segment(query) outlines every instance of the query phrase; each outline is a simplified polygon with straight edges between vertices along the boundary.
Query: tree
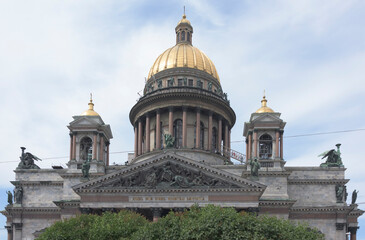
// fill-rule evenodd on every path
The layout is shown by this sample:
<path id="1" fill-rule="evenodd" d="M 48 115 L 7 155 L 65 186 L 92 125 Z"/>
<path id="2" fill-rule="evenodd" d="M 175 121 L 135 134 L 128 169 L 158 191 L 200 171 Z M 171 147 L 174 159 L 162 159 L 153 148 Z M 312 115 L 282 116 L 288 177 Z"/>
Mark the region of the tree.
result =
<path id="1" fill-rule="evenodd" d="M 149 222 L 143 217 L 137 214 L 127 211 L 122 211 L 118 214 L 106 213 L 101 216 L 89 215 L 84 215 L 71 219 L 56 223 L 45 231 L 39 239 L 56 240 L 80 239 L 97 240 L 110 239 L 155 240 L 242 240 L 285 240 L 289 239 L 294 240 L 319 240 L 324 239 L 324 236 L 316 230 L 311 228 L 304 224 L 295 224 L 287 220 L 278 219 L 274 217 L 262 216 L 258 217 L 252 214 L 243 212 L 237 213 L 234 208 L 223 208 L 211 205 L 201 208 L 194 206 L 188 211 L 177 213 L 171 212 L 156 223 Z"/>

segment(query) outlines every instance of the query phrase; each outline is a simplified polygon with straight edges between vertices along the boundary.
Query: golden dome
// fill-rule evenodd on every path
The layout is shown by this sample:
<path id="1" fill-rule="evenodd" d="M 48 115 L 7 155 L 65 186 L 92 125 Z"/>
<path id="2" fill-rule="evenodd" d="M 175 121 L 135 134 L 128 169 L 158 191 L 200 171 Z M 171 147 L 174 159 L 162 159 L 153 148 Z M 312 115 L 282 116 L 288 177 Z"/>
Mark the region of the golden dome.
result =
<path id="1" fill-rule="evenodd" d="M 94 111 L 93 106 L 94 108 L 94 105 L 92 101 L 92 94 L 90 97 L 90 102 L 87 104 L 89 105 L 89 109 L 85 111 L 80 115 L 85 116 L 99 116 L 99 114 L 98 113 Z"/>
<path id="2" fill-rule="evenodd" d="M 190 21 L 186 19 L 186 15 L 185 14 L 181 17 L 183 18 L 178 22 L 178 25 L 182 23 L 185 23 L 191 25 Z"/>
<path id="3" fill-rule="evenodd" d="M 176 38 L 177 44 L 173 47 L 168 49 L 159 56 L 154 63 L 149 72 L 147 80 L 149 79 L 154 75 L 164 70 L 168 69 L 184 67 L 191 68 L 203 71 L 209 74 L 219 81 L 219 77 L 215 67 L 212 61 L 201 51 L 197 48 L 192 46 L 192 39 L 193 29 L 191 25 L 189 20 L 186 19 L 185 13 L 182 18 L 177 25 L 175 29 L 176 33 Z"/>
<path id="4" fill-rule="evenodd" d="M 265 95 L 264 95 L 262 100 L 261 101 L 261 106 L 262 104 L 261 108 L 260 108 L 255 112 L 258 113 L 272 113 L 275 111 L 267 106 L 267 101 Z"/>
<path id="5" fill-rule="evenodd" d="M 173 47 L 168 49 L 159 56 L 151 68 L 148 75 L 148 80 L 153 75 L 164 70 L 174 68 L 185 67 L 197 69 L 205 72 L 211 75 L 219 81 L 219 77 L 215 67 L 212 61 L 201 51 L 197 48 L 187 43 L 179 43 Z"/>

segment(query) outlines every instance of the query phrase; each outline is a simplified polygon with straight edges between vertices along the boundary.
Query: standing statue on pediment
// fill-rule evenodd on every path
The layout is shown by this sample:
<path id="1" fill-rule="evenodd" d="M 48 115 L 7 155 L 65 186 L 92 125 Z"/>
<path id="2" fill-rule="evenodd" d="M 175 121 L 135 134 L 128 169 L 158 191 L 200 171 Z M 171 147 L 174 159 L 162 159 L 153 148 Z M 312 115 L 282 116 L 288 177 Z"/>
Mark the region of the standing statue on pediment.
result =
<path id="1" fill-rule="evenodd" d="M 340 144 L 336 144 L 337 150 L 333 149 L 329 150 L 317 156 L 322 158 L 323 159 L 327 157 L 327 158 L 326 162 L 321 164 L 320 166 L 323 167 L 342 167 L 344 166 L 342 162 L 340 148 L 341 144 L 339 143 Z"/>
<path id="2" fill-rule="evenodd" d="M 82 167 L 82 177 L 85 179 L 89 179 L 90 162 L 90 161 L 89 157 L 87 160 L 83 162 Z"/>
<path id="3" fill-rule="evenodd" d="M 337 184 L 335 188 L 336 194 L 336 199 L 337 201 L 335 202 L 339 203 L 342 203 L 343 201 L 345 191 L 345 187 L 343 185 Z"/>
<path id="4" fill-rule="evenodd" d="M 13 203 L 13 197 L 12 193 L 13 192 L 7 191 L 8 199 L 7 200 L 9 205 L 12 205 Z"/>
<path id="5" fill-rule="evenodd" d="M 357 199 L 357 196 L 359 191 L 355 191 L 357 190 L 355 189 L 352 194 L 352 199 L 351 204 L 355 204 Z"/>
<path id="6" fill-rule="evenodd" d="M 172 135 L 168 133 L 169 134 L 164 134 L 165 141 L 166 147 L 167 148 L 172 148 L 174 145 L 175 139 Z"/>
<path id="7" fill-rule="evenodd" d="M 23 188 L 20 186 L 16 186 L 14 190 L 14 196 L 16 205 L 17 204 L 22 204 L 23 192 Z"/>
<path id="8" fill-rule="evenodd" d="M 258 179 L 259 173 L 258 174 L 260 167 L 261 169 L 261 166 L 256 157 L 253 161 L 251 158 L 250 162 L 251 170 L 251 178 L 254 179 Z"/>
<path id="9" fill-rule="evenodd" d="M 20 162 L 18 165 L 17 169 L 40 169 L 34 162 L 34 160 L 39 161 L 41 161 L 41 159 L 34 155 L 28 152 L 25 153 L 25 147 L 21 147 L 22 152 L 20 158 L 21 161 Z"/>

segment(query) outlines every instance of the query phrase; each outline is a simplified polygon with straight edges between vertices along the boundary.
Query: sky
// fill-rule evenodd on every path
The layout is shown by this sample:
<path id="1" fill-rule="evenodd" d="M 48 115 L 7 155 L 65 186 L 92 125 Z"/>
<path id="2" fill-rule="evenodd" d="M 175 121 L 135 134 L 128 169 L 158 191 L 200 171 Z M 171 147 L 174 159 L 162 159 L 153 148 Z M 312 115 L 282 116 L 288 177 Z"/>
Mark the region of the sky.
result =
<path id="1" fill-rule="evenodd" d="M 363 98 L 365 91 L 365 1 L 314 0 L 242 1 L 235 0 L 219 1 L 194 0 L 138 1 L 96 0 L 64 1 L 0 1 L 0 106 L 1 112 L 0 137 L 0 192 L 1 208 L 6 205 L 5 191 L 13 188 L 9 181 L 15 178 L 14 170 L 18 164 L 22 146 L 43 160 L 37 164 L 43 168 L 49 168 L 53 165 L 67 165 L 69 150 L 69 138 L 67 124 L 73 120 L 72 116 L 80 114 L 88 108 L 89 93 L 93 93 L 94 108 L 111 128 L 114 136 L 110 146 L 110 163 L 123 164 L 127 159 L 127 153 L 114 153 L 132 151 L 134 141 L 133 128 L 129 121 L 129 111 L 138 99 L 151 66 L 162 52 L 175 44 L 175 26 L 181 18 L 185 4 L 187 17 L 194 28 L 193 45 L 203 51 L 215 63 L 223 87 L 238 118 L 232 132 L 232 148 L 244 154 L 243 125 L 260 106 L 260 101 L 265 89 L 269 107 L 282 114 L 281 118 L 286 122 L 284 144 L 284 156 L 287 166 L 318 166 L 323 160 L 316 156 L 341 142 L 342 159 L 345 165 L 348 191 L 359 190 L 358 203 L 365 202 L 365 166 L 362 141 L 365 137 L 365 106 Z M 361 217 L 358 239 L 365 239 L 365 218 Z M 347 132 L 296 137 L 292 136 L 339 131 Z M 6 232 L 3 228 L 0 232 L 0 237 Z M 1 215 L 0 224 L 5 221 Z"/>

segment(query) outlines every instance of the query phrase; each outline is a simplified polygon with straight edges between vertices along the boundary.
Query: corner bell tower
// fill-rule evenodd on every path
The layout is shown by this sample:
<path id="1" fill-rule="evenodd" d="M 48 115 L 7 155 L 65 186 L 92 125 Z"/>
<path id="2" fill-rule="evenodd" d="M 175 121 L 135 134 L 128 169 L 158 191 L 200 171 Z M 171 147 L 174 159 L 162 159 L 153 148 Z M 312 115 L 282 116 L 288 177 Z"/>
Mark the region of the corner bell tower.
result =
<path id="1" fill-rule="evenodd" d="M 283 155 L 283 138 L 284 128 L 286 124 L 280 117 L 281 113 L 276 112 L 267 106 L 266 96 L 264 95 L 261 101 L 261 107 L 254 113 L 252 113 L 249 122 L 245 122 L 243 135 L 246 139 L 246 158 L 248 162 L 251 159 L 257 158 L 261 165 L 261 167 L 270 168 L 274 170 L 280 168 L 281 170 L 285 163 Z"/>
<path id="2" fill-rule="evenodd" d="M 73 121 L 69 123 L 70 137 L 70 159 L 68 163 L 68 166 L 71 171 L 74 170 L 81 169 L 82 163 L 89 159 L 90 162 L 90 172 L 105 172 L 105 167 L 109 165 L 109 148 L 110 140 L 113 136 L 111 130 L 110 125 L 104 123 L 102 119 L 98 113 L 94 111 L 94 104 L 91 96 L 90 98 L 89 109 L 84 112 L 80 115 L 73 116 Z"/>

